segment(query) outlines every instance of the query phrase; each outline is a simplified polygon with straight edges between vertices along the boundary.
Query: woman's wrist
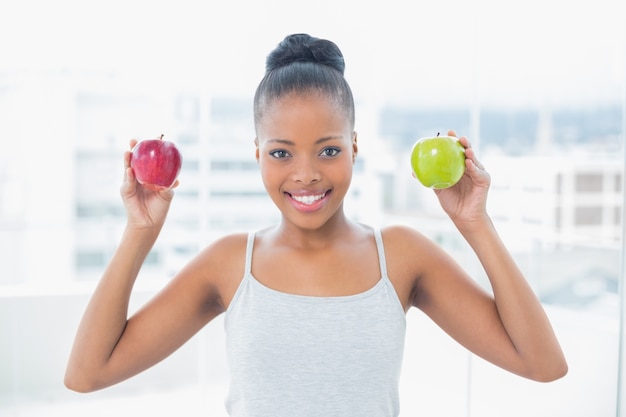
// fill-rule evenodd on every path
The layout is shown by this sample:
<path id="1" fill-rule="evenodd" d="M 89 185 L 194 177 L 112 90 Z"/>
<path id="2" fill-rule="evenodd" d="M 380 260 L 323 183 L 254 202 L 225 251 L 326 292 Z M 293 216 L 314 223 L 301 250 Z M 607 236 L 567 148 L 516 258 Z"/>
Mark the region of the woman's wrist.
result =
<path id="1" fill-rule="evenodd" d="M 125 228 L 122 237 L 122 244 L 133 246 L 137 249 L 141 249 L 143 247 L 147 247 L 151 248 L 154 244 L 160 232 L 161 228 L 160 226 L 154 226 L 148 227 L 138 226 L 131 223 L 128 223 Z"/>
<path id="2" fill-rule="evenodd" d="M 480 215 L 474 216 L 469 218 L 457 219 L 451 219 L 459 231 L 466 239 L 470 239 L 475 235 L 479 237 L 484 234 L 494 231 L 494 226 L 492 220 L 486 212 Z"/>

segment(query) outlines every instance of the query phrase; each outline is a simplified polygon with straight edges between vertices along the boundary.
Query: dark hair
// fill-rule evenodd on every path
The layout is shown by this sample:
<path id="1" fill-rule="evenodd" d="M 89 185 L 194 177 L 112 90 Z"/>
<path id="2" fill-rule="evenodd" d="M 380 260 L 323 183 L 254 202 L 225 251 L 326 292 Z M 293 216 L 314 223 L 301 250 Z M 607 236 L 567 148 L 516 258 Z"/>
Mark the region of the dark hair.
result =
<path id="1" fill-rule="evenodd" d="M 256 91 L 254 99 L 254 119 L 256 123 L 262 118 L 264 109 L 270 102 L 291 93 L 323 93 L 345 109 L 352 125 L 354 125 L 354 102 L 351 90 L 344 76 L 345 62 L 342 54 L 337 45 L 328 40 L 316 38 L 306 34 L 294 34 L 286 37 L 268 56 L 266 60 L 266 72 Z"/>

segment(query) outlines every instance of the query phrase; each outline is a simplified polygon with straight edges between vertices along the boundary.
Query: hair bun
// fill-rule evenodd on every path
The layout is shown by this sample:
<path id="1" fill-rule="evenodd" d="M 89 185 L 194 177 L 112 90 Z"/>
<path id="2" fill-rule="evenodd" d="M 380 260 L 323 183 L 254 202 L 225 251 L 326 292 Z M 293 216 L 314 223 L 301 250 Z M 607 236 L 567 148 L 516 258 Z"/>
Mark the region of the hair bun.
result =
<path id="1" fill-rule="evenodd" d="M 345 62 L 342 54 L 337 45 L 328 40 L 316 38 L 306 34 L 294 34 L 286 37 L 268 56 L 266 62 L 266 72 L 285 66 L 295 62 L 313 62 L 328 66 L 344 74 Z"/>

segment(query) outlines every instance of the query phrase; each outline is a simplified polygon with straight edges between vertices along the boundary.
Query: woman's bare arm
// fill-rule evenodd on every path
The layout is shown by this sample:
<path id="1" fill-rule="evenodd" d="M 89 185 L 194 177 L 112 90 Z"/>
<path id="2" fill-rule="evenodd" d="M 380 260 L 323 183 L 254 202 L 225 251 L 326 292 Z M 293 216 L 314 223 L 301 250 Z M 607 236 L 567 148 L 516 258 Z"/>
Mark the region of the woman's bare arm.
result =
<path id="1" fill-rule="evenodd" d="M 432 263 L 427 272 L 419 279 L 414 304 L 427 314 L 454 338 L 471 351 L 491 362 L 514 373 L 537 381 L 552 381 L 567 374 L 567 364 L 549 320 L 541 304 L 489 222 L 465 235 L 486 271 L 494 294 L 484 292 L 448 255 L 432 253 Z"/>
<path id="2" fill-rule="evenodd" d="M 486 210 L 487 191 L 490 184 L 490 177 L 476 157 L 467 139 L 463 137 L 459 139 L 466 148 L 466 173 L 457 186 L 436 191 L 443 208 L 476 254 L 482 265 L 491 284 L 492 294 L 487 293 L 472 280 L 451 257 L 429 244 L 421 244 L 430 254 L 425 258 L 426 265 L 416 282 L 413 304 L 422 309 L 458 341 L 480 356 L 502 367 L 525 377 L 541 381 L 550 381 L 561 377 L 567 373 L 567 364 L 551 325 L 541 304 L 498 234 Z"/>
<path id="3" fill-rule="evenodd" d="M 77 332 L 66 370 L 65 385 L 71 389 L 82 392 L 96 390 L 116 383 L 146 369 L 164 358 L 185 342 L 206 323 L 221 312 L 220 295 L 214 280 L 220 279 L 220 274 L 211 274 L 211 251 L 217 250 L 215 245 L 199 256 L 174 278 L 170 284 L 156 297 L 131 318 L 128 318 L 129 300 L 142 264 L 155 242 L 164 223 L 173 195 L 173 189 L 157 192 L 145 189 L 138 184 L 129 165 L 130 151 L 124 154 L 125 176 L 121 191 L 127 214 L 127 224 L 119 245 L 103 275 L 85 311 Z M 131 140 L 131 149 L 135 142 Z"/>

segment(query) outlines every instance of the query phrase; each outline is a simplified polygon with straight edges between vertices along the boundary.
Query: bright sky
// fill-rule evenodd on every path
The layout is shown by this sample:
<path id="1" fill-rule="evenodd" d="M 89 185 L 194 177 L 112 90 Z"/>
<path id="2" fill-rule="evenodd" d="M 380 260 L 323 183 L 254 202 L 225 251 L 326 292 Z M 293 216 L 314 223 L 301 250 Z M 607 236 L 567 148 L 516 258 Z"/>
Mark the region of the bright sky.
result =
<path id="1" fill-rule="evenodd" d="M 125 0 L 92 1 L 70 0 L 22 0 L 2 2 L 0 8 L 0 68 L 75 68 L 118 69 L 139 74 L 155 87 L 167 80 L 201 81 L 215 89 L 239 93 L 252 91 L 261 77 L 266 54 L 288 33 L 305 32 L 334 40 L 343 51 L 347 61 L 346 74 L 357 94 L 364 91 L 383 96 L 427 97 L 426 102 L 466 102 L 476 97 L 478 85 L 481 100 L 507 103 L 513 100 L 536 100 L 547 97 L 552 101 L 620 100 L 624 96 L 626 41 L 624 0 L 569 1 L 565 0 L 527 0 L 516 2 L 492 0 L 447 0 L 418 2 L 395 0 L 376 2 L 329 0 L 302 2 L 291 0 L 246 0 L 217 2 L 201 0 L 151 1 Z"/>

